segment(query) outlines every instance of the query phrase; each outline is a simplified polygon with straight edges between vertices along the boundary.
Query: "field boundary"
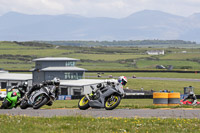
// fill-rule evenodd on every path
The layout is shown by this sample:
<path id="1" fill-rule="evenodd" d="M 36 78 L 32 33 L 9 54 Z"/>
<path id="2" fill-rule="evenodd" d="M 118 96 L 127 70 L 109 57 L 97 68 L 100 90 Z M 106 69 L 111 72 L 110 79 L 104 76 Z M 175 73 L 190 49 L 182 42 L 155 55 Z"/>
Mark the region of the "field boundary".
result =
<path id="1" fill-rule="evenodd" d="M 125 95 L 127 96 L 123 97 L 123 99 L 153 99 L 153 95 Z M 82 96 L 72 96 L 71 99 L 80 99 L 85 95 L 80 95 Z M 200 99 L 200 95 L 196 95 L 197 99 Z"/>
<path id="2" fill-rule="evenodd" d="M 180 70 L 173 70 L 175 71 L 169 70 L 88 70 L 85 72 L 92 73 L 97 73 L 101 72 L 114 73 L 129 72 L 159 72 L 170 73 L 168 72 L 173 73 L 200 73 L 200 71 L 194 71 Z M 10 72 L 32 72 L 29 70 L 7 70 Z"/>

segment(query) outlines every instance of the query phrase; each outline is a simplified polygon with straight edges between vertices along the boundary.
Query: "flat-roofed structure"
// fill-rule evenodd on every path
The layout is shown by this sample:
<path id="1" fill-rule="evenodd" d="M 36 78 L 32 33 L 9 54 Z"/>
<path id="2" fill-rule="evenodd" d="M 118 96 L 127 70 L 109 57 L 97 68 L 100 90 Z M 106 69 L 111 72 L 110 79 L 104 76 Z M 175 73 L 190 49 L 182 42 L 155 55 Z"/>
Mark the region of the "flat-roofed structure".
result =
<path id="1" fill-rule="evenodd" d="M 91 85 L 95 85 L 104 81 L 102 80 L 88 79 L 84 79 L 85 77 L 85 71 L 87 71 L 86 69 L 80 68 L 75 66 L 77 61 L 80 61 L 77 59 L 62 57 L 48 57 L 44 58 L 41 58 L 32 60 L 35 62 L 35 67 L 32 71 L 33 75 L 33 83 L 41 83 L 42 81 L 51 80 L 55 77 L 57 77 L 61 79 L 61 86 L 60 84 L 61 91 L 61 95 L 83 95 L 83 94 L 91 92 L 90 84 Z"/>
<path id="2" fill-rule="evenodd" d="M 47 80 L 51 80 L 55 77 L 57 77 L 61 79 L 62 80 L 76 80 L 84 78 L 84 74 L 86 70 L 87 69 L 80 68 L 75 66 L 76 62 L 79 61 L 78 59 L 62 57 L 48 57 L 44 58 L 40 58 L 32 60 L 35 62 L 35 68 L 32 70 L 33 74 L 33 83 L 40 83 L 43 81 Z"/>
<path id="3" fill-rule="evenodd" d="M 91 88 L 90 86 L 92 85 L 94 86 L 100 83 L 103 83 L 104 81 L 105 80 L 91 79 L 81 79 L 77 80 L 61 80 L 60 86 L 61 88 L 61 95 L 81 95 L 85 94 L 90 93 L 92 89 Z"/>
<path id="4" fill-rule="evenodd" d="M 28 82 L 28 85 L 31 86 L 32 84 L 32 74 L 22 74 L 14 73 L 2 72 L 4 73 L 0 73 L 0 88 L 4 89 L 10 87 L 10 86 L 14 86 L 18 84 L 20 84 L 24 82 Z"/>

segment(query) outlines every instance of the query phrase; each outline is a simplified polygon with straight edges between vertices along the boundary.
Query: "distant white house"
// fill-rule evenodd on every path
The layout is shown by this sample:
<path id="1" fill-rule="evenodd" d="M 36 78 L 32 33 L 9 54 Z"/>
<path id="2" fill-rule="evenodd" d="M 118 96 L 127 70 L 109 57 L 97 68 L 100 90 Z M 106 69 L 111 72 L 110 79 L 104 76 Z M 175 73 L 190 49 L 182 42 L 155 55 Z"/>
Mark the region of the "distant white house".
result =
<path id="1" fill-rule="evenodd" d="M 165 55 L 164 50 L 153 50 L 145 52 L 149 55 L 164 55 L 164 53 Z"/>
<path id="2" fill-rule="evenodd" d="M 181 51 L 181 53 L 187 53 L 187 51 Z"/>

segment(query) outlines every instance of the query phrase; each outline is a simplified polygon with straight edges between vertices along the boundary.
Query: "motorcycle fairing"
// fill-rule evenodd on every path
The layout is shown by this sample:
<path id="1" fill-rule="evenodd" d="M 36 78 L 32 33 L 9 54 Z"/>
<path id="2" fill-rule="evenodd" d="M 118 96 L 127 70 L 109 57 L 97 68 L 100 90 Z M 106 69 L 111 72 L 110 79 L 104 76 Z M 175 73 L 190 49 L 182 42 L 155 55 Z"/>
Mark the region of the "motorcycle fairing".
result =
<path id="1" fill-rule="evenodd" d="M 112 94 L 118 92 L 114 89 L 112 88 L 108 88 L 110 89 L 106 89 L 108 90 L 103 93 L 100 92 L 102 91 L 99 91 L 100 95 L 100 97 L 96 100 L 90 100 L 89 105 L 91 107 L 98 107 L 103 108 L 105 105 L 105 98 L 111 95 Z"/>

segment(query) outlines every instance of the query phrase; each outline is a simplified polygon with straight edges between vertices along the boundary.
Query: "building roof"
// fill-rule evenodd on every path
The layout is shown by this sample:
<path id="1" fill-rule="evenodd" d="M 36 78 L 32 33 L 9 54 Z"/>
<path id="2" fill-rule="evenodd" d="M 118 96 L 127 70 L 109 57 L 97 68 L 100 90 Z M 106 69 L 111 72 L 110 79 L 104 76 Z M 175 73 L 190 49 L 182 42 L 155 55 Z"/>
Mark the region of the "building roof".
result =
<path id="1" fill-rule="evenodd" d="M 151 51 L 146 51 L 149 52 L 164 52 L 164 50 L 149 50 Z"/>
<path id="2" fill-rule="evenodd" d="M 0 70 L 0 74 L 8 73 L 8 71 Z"/>
<path id="3" fill-rule="evenodd" d="M 92 85 L 100 83 L 103 83 L 104 81 L 105 80 L 91 79 L 80 79 L 78 80 L 61 80 L 60 83 L 61 86 L 73 86 L 80 87 L 85 86 Z"/>
<path id="4" fill-rule="evenodd" d="M 41 71 L 85 71 L 87 70 L 82 68 L 76 67 L 49 67 L 41 69 Z"/>
<path id="5" fill-rule="evenodd" d="M 70 58 L 64 57 L 48 57 L 44 58 L 40 58 L 32 60 L 35 62 L 36 61 L 79 61 L 79 59 Z"/>
<path id="6" fill-rule="evenodd" d="M 0 80 L 10 80 L 21 81 L 28 80 L 32 80 L 32 74 L 25 74 L 11 73 L 4 73 L 0 74 Z"/>

